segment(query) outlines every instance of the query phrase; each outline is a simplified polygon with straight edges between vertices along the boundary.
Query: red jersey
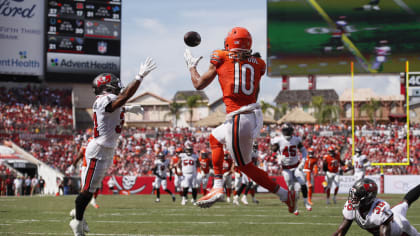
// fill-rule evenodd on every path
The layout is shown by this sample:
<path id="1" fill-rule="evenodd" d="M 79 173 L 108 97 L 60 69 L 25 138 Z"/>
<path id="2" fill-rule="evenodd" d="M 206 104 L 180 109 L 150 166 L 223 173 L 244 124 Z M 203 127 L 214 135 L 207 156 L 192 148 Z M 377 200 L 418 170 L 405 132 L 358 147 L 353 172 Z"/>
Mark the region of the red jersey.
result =
<path id="1" fill-rule="evenodd" d="M 333 173 L 337 173 L 339 171 L 340 159 L 337 155 L 335 157 L 329 156 L 331 155 L 326 154 L 323 159 L 327 162 L 328 167 L 328 171 Z"/>
<path id="2" fill-rule="evenodd" d="M 258 57 L 251 56 L 243 60 L 239 60 L 236 53 L 224 50 L 215 50 L 212 55 L 210 61 L 216 68 L 223 95 L 223 100 L 226 106 L 226 112 L 229 113 L 238 109 L 243 106 L 254 103 L 256 102 L 259 90 L 259 84 L 261 77 L 265 74 L 266 66 L 265 61 Z"/>
<path id="3" fill-rule="evenodd" d="M 231 168 L 233 164 L 233 163 L 232 159 L 224 159 L 223 162 L 223 174 L 231 170 Z"/>
<path id="4" fill-rule="evenodd" d="M 206 175 L 207 174 L 208 174 L 210 170 L 210 158 L 204 158 L 200 157 L 199 159 L 200 165 L 199 172 L 201 172 L 201 168 Z"/>

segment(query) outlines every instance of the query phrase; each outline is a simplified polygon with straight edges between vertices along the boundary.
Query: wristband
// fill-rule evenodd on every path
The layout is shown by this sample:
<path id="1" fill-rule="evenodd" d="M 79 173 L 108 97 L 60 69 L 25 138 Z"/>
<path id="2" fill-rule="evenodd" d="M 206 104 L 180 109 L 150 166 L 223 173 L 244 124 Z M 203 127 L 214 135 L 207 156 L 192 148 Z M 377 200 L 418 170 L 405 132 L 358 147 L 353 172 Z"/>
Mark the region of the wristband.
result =
<path id="1" fill-rule="evenodd" d="M 139 75 L 137 75 L 136 74 L 135 79 L 141 82 L 142 81 L 144 77 Z"/>

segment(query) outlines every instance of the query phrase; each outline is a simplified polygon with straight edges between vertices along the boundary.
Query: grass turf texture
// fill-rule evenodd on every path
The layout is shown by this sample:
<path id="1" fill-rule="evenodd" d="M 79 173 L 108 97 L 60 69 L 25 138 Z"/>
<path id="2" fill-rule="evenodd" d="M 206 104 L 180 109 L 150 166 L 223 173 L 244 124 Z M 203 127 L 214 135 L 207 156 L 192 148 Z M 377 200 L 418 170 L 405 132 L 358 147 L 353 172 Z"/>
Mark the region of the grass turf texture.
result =
<path id="1" fill-rule="evenodd" d="M 313 34 L 308 33 L 307 29 L 319 27 L 325 29 L 331 28 L 327 23 L 307 1 L 292 1 L 268 2 L 267 21 L 269 44 L 268 57 L 275 55 L 277 59 L 271 59 L 271 65 L 270 75 L 274 76 L 283 75 L 334 74 L 350 74 L 349 62 L 357 60 L 346 50 L 342 51 L 324 52 L 324 47 L 329 45 L 330 36 L 328 32 Z M 416 15 L 411 15 L 392 0 L 380 0 L 381 11 L 365 11 L 357 9 L 369 2 L 365 0 L 348 0 L 344 1 L 324 0 L 316 0 L 333 21 L 337 20 L 340 16 L 345 16 L 351 31 L 351 40 L 366 58 L 369 63 L 374 62 L 374 47 L 381 40 L 387 39 L 391 48 L 391 53 L 380 72 L 389 73 L 395 73 L 404 71 L 405 60 L 410 60 L 412 70 L 420 70 L 419 56 L 420 52 L 419 36 L 418 31 L 420 24 L 418 19 L 420 15 L 420 3 L 410 0 L 403 0 Z M 367 72 L 356 66 L 356 72 Z M 347 62 L 346 66 L 343 62 Z"/>
<path id="2" fill-rule="evenodd" d="M 161 195 L 161 203 L 154 203 L 155 196 L 149 195 L 134 195 L 130 196 L 114 195 L 99 195 L 98 202 L 101 208 L 95 209 L 89 205 L 85 216 L 91 231 L 88 235 L 224 235 L 307 235 L 315 236 L 320 235 L 331 235 L 342 221 L 342 207 L 347 198 L 346 194 L 338 197 L 338 204 L 326 206 L 324 195 L 318 194 L 314 196 L 313 212 L 308 212 L 304 209 L 302 201 L 299 201 L 299 208 L 301 213 L 298 217 L 288 213 L 287 207 L 271 194 L 256 194 L 261 203 L 257 205 L 250 202 L 248 206 L 236 206 L 226 203 L 219 203 L 208 209 L 201 209 L 188 202 L 187 206 L 181 206 L 179 196 L 174 204 L 168 195 Z M 68 225 L 70 219 L 69 212 L 74 206 L 75 196 L 45 197 L 0 197 L 0 235 L 73 235 Z M 407 218 L 416 228 L 420 230 L 420 217 L 418 213 L 420 206 L 420 202 L 415 202 L 408 210 Z M 379 195 L 393 206 L 402 200 L 403 195 Z M 365 231 L 361 230 L 355 222 L 347 235 L 370 235 Z"/>

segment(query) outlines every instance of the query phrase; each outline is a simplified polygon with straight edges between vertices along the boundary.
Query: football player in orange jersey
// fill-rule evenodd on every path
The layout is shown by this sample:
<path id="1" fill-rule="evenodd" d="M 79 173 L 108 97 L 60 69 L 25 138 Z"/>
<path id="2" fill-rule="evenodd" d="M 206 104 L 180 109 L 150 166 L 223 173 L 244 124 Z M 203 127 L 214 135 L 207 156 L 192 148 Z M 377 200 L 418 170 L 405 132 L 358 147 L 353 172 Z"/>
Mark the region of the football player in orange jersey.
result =
<path id="1" fill-rule="evenodd" d="M 198 168 L 197 183 L 199 187 L 198 192 L 200 189 L 200 185 L 202 185 L 203 192 L 203 196 L 207 194 L 207 186 L 210 173 L 210 167 L 211 161 L 208 157 L 208 153 L 207 150 L 202 150 L 200 153 L 199 161 L 200 167 Z"/>
<path id="2" fill-rule="evenodd" d="M 306 176 L 307 183 L 308 189 L 308 203 L 312 205 L 313 204 L 311 200 L 314 186 L 314 167 L 316 167 L 318 159 L 315 155 L 314 150 L 313 148 L 310 148 L 306 151 L 308 151 L 308 157 L 305 162 L 303 170 Z"/>
<path id="3" fill-rule="evenodd" d="M 327 200 L 326 198 L 326 203 L 330 205 L 330 190 L 332 186 L 333 182 L 335 186 L 333 200 L 334 204 L 336 204 L 336 196 L 338 192 L 339 188 L 339 175 L 340 165 L 344 165 L 344 162 L 340 159 L 340 155 L 336 153 L 335 148 L 331 145 L 328 149 L 328 154 L 324 155 L 323 160 L 323 169 L 326 173 L 325 178 L 326 184 L 325 189 Z"/>
<path id="4" fill-rule="evenodd" d="M 223 100 L 226 107 L 227 116 L 225 122 L 213 130 L 209 138 L 210 145 L 212 152 L 212 159 L 215 176 L 214 185 L 211 191 L 197 202 L 197 205 L 201 207 L 210 207 L 216 202 L 223 199 L 223 181 L 222 168 L 224 155 L 223 144 L 227 144 L 226 145 L 240 171 L 244 173 L 256 182 L 273 193 L 277 194 L 283 202 L 289 206 L 289 210 L 292 214 L 295 211 L 296 195 L 293 191 L 289 191 L 282 188 L 275 182 L 269 178 L 266 172 L 260 169 L 253 164 L 251 159 L 252 145 L 255 138 L 259 136 L 259 133 L 262 127 L 262 114 L 260 105 L 257 101 L 259 90 L 259 83 L 266 70 L 266 64 L 259 56 L 259 54 L 252 54 L 251 46 L 252 44 L 252 38 L 247 29 L 240 27 L 234 27 L 228 34 L 224 41 L 224 50 L 214 50 L 211 56 L 209 69 L 204 74 L 200 75 L 195 67 L 203 57 L 194 57 L 187 48 L 184 54 L 184 57 L 188 67 L 193 85 L 197 90 L 201 90 L 207 87 L 217 76 L 223 93 Z"/>
<path id="5" fill-rule="evenodd" d="M 86 171 L 87 166 L 86 155 L 85 157 L 86 148 L 88 144 L 93 138 L 94 137 L 90 137 L 84 144 L 82 144 L 81 148 L 76 158 L 71 165 L 76 166 L 79 161 L 82 160 L 82 163 L 80 167 L 81 183 L 82 184 L 84 183 L 84 179 L 82 178 L 86 175 L 82 174 Z M 90 204 L 95 208 L 99 208 L 99 206 L 96 201 L 97 198 L 99 193 L 99 189 L 97 189 L 93 194 L 92 201 L 91 199 Z"/>
<path id="6" fill-rule="evenodd" d="M 178 147 L 175 152 L 175 154 L 171 159 L 170 165 L 171 173 L 173 173 L 175 174 L 174 178 L 174 182 L 175 192 L 179 193 L 182 198 L 181 184 L 182 180 L 182 173 L 181 169 L 177 167 L 177 163 L 179 162 L 179 156 L 183 151 L 184 150 L 180 147 Z"/>

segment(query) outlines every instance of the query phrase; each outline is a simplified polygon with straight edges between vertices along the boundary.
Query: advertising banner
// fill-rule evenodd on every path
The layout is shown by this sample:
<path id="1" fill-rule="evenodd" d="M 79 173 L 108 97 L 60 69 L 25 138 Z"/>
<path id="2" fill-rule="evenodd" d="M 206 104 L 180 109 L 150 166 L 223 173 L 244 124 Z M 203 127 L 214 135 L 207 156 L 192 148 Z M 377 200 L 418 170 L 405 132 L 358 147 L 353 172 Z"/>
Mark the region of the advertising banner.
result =
<path id="1" fill-rule="evenodd" d="M 44 33 L 44 1 L 38 0 L 0 0 L 0 74 L 13 74 L 38 76 L 43 75 Z"/>
<path id="2" fill-rule="evenodd" d="M 385 193 L 394 194 L 403 194 L 407 193 L 410 189 L 414 187 L 420 183 L 420 176 L 418 175 L 385 175 L 385 180 L 384 178 L 385 184 Z"/>

